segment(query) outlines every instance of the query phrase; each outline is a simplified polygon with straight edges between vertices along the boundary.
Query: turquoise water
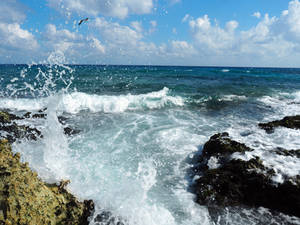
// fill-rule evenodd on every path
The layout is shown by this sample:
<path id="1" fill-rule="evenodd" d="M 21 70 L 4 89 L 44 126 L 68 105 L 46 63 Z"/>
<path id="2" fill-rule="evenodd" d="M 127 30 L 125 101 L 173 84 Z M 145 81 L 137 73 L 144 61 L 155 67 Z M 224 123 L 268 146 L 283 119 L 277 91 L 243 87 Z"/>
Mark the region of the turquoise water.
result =
<path id="1" fill-rule="evenodd" d="M 257 128 L 258 123 L 297 114 L 300 108 L 300 69 L 193 67 L 129 66 L 55 65 L 0 65 L 0 107 L 11 110 L 18 114 L 47 108 L 47 119 L 30 119 L 22 122 L 37 126 L 42 131 L 44 138 L 36 142 L 25 140 L 13 146 L 14 151 L 22 152 L 22 160 L 29 161 L 31 167 L 39 172 L 42 179 L 53 182 L 62 179 L 71 179 L 69 190 L 81 199 L 93 199 L 96 204 L 96 214 L 105 211 L 110 211 L 125 224 L 166 225 L 231 224 L 267 224 L 271 217 L 275 224 L 300 224 L 300 220 L 284 215 L 271 215 L 267 209 L 224 209 L 217 219 L 212 217 L 205 206 L 199 206 L 193 202 L 193 194 L 188 192 L 189 177 L 188 172 L 193 156 L 200 153 L 204 143 L 215 133 L 227 131 L 233 139 L 241 141 L 254 148 L 258 152 L 268 151 L 275 147 L 283 147 L 289 149 L 299 148 L 300 142 L 298 131 L 280 129 L 270 136 Z M 269 156 L 267 163 L 278 169 L 278 174 L 300 174 L 299 168 L 292 164 L 286 164 L 286 169 L 280 169 L 278 161 Z M 63 134 L 63 126 L 58 121 L 57 116 L 65 116 L 67 125 L 82 131 L 77 135 L 68 137 Z M 92 218 L 90 224 L 96 224 Z"/>

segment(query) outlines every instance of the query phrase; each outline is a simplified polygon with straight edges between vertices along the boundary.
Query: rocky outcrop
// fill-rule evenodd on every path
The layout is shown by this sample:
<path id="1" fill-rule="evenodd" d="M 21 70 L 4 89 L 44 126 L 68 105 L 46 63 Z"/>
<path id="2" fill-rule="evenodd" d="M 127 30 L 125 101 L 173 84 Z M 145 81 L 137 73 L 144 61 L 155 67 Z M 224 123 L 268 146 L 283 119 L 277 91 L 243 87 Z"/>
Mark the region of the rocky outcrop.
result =
<path id="1" fill-rule="evenodd" d="M 283 127 L 295 129 L 300 129 L 300 115 L 295 115 L 297 116 L 289 116 L 285 117 L 281 120 L 278 120 L 266 123 L 259 123 L 258 125 L 262 130 L 263 128 L 266 132 L 271 133 L 275 131 L 273 130 L 277 127 Z"/>
<path id="2" fill-rule="evenodd" d="M 38 178 L 37 174 L 30 169 L 26 163 L 21 163 L 19 153 L 13 155 L 10 145 L 7 140 L 1 140 L 0 145 L 0 224 L 7 224 L 30 225 L 45 224 L 52 225 L 56 224 L 67 225 L 88 225 L 88 218 L 95 207 L 92 200 L 80 202 L 72 195 L 66 191 L 65 187 L 67 183 L 62 181 L 60 185 L 52 184 L 48 184 L 43 182 Z"/>
<path id="3" fill-rule="evenodd" d="M 30 112 L 25 113 L 22 117 L 12 114 L 6 111 L 0 111 L 0 131 L 7 133 L 1 136 L 6 139 L 11 143 L 15 142 L 17 139 L 26 138 L 30 140 L 36 140 L 43 137 L 41 131 L 34 127 L 29 126 L 25 125 L 20 125 L 15 122 L 18 120 L 22 120 L 26 118 L 43 119 L 44 119 L 48 116 L 43 112 L 45 111 L 39 111 L 39 113 L 34 114 Z M 75 135 L 81 132 L 79 131 L 81 130 L 70 128 L 72 127 L 66 126 L 66 120 L 68 120 L 64 117 L 58 117 L 59 122 L 63 125 L 64 133 L 67 135 Z"/>
<path id="4" fill-rule="evenodd" d="M 1 136 L 3 136 L 11 143 L 21 138 L 25 138 L 33 140 L 37 140 L 38 137 L 42 137 L 42 136 L 41 132 L 37 129 L 29 126 L 23 125 L 19 125 L 14 121 L 18 120 L 22 120 L 23 118 L 10 113 L 4 111 L 0 111 L 0 131 L 5 132 L 6 134 Z"/>
<path id="5" fill-rule="evenodd" d="M 261 206 L 300 217 L 300 175 L 295 177 L 286 177 L 284 183 L 280 184 L 274 184 L 272 177 L 276 172 L 272 169 L 264 166 L 262 161 L 258 156 L 246 161 L 232 158 L 232 153 L 238 152 L 243 153 L 253 150 L 243 144 L 230 139 L 228 133 L 223 133 L 212 136 L 208 142 L 204 145 L 202 155 L 194 169 L 194 181 L 191 185 L 191 189 L 196 195 L 196 202 L 203 205 L 214 206 L 236 206 L 245 205 L 253 207 L 257 207 Z M 298 151 L 293 151 L 290 153 L 287 151 L 276 149 L 282 154 L 298 154 Z M 213 160 L 215 166 L 210 165 L 210 160 Z"/>

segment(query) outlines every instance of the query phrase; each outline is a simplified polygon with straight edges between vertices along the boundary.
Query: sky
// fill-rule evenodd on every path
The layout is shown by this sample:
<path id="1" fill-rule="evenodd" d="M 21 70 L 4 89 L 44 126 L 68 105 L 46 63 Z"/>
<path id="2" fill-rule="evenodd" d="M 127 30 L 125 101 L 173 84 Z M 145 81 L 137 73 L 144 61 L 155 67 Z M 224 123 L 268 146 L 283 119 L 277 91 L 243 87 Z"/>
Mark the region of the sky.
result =
<path id="1" fill-rule="evenodd" d="M 0 0 L 0 63 L 50 63 L 122 65 L 169 65 L 192 66 L 243 66 L 266 67 L 300 67 L 300 0 Z M 78 26 L 78 22 L 87 16 L 88 21 Z"/>

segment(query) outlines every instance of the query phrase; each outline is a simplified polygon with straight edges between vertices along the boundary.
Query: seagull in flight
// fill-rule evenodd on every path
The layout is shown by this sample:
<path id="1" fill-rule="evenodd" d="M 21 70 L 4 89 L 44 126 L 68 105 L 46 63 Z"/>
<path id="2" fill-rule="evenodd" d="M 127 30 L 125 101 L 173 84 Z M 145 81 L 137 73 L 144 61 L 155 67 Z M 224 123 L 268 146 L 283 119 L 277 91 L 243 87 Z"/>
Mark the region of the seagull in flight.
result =
<path id="1" fill-rule="evenodd" d="M 89 18 L 87 18 L 80 20 L 80 22 L 78 24 L 79 27 L 83 22 L 87 22 Z"/>

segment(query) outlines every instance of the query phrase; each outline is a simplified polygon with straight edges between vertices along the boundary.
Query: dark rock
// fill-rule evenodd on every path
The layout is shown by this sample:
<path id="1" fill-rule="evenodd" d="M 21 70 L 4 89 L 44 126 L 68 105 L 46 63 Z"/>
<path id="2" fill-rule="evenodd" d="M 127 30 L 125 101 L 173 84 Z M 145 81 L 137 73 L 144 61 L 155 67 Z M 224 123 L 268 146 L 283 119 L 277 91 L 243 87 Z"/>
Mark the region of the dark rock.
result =
<path id="1" fill-rule="evenodd" d="M 23 117 L 26 118 L 40 118 L 45 119 L 47 115 L 43 113 L 33 114 L 30 112 L 28 112 L 24 114 Z"/>
<path id="2" fill-rule="evenodd" d="M 63 116 L 58 116 L 58 120 L 61 124 L 65 125 L 68 119 L 69 118 L 67 118 Z"/>
<path id="3" fill-rule="evenodd" d="M 112 213 L 108 211 L 104 211 L 102 212 L 95 217 L 94 220 L 96 222 L 106 222 L 111 218 L 112 214 Z"/>
<path id="4" fill-rule="evenodd" d="M 4 124 L 5 123 L 10 123 L 14 120 L 19 120 L 23 118 L 17 116 L 13 114 L 11 114 L 5 111 L 0 111 L 0 123 Z"/>
<path id="5" fill-rule="evenodd" d="M 250 148 L 243 144 L 230 139 L 228 134 L 229 133 L 225 132 L 223 133 L 219 133 L 212 136 L 209 141 L 205 143 L 204 147 L 202 152 L 203 156 L 208 158 L 212 156 L 217 156 L 215 157 L 221 156 L 230 155 L 235 152 L 239 152 L 252 151 Z"/>
<path id="6" fill-rule="evenodd" d="M 47 107 L 44 108 L 39 110 L 38 112 L 41 113 L 46 111 L 47 109 Z"/>
<path id="7" fill-rule="evenodd" d="M 80 130 L 71 128 L 70 127 L 66 127 L 65 126 L 64 131 L 65 134 L 70 136 L 73 135 L 80 133 Z"/>
<path id="8" fill-rule="evenodd" d="M 8 133 L 6 137 L 10 143 L 11 143 L 17 140 L 17 139 L 26 138 L 30 140 L 37 140 L 38 137 L 42 137 L 42 135 L 40 131 L 38 129 L 23 125 L 17 125 L 17 124 L 13 122 L 13 123 L 6 125 L 8 124 L 0 124 L 0 131 L 4 131 Z"/>
<path id="9" fill-rule="evenodd" d="M 98 224 L 105 225 L 124 225 L 124 224 L 120 219 L 120 218 L 113 216 L 111 212 L 107 211 L 103 211 L 94 218 L 94 222 L 98 225 Z"/>
<path id="10" fill-rule="evenodd" d="M 275 151 L 276 154 L 286 156 L 290 156 L 300 158 L 300 149 L 298 150 L 288 150 L 281 148 L 276 148 Z"/>
<path id="11" fill-rule="evenodd" d="M 238 152 L 242 153 L 253 150 L 241 143 L 234 141 L 229 138 L 227 133 L 223 133 L 212 136 L 208 142 L 204 145 L 203 152 L 200 162 L 195 168 L 196 174 L 200 177 L 191 184 L 191 191 L 196 194 L 196 202 L 200 204 L 210 206 L 208 207 L 237 206 L 246 205 L 252 207 L 258 207 L 262 206 L 288 214 L 300 217 L 300 176 L 286 178 L 284 183 L 275 185 L 272 180 L 272 176 L 275 175 L 275 171 L 264 166 L 263 163 L 259 157 L 255 157 L 248 161 L 244 161 L 239 159 L 231 159 L 231 153 Z M 220 166 L 214 169 L 209 169 L 207 163 L 212 156 L 217 158 Z M 279 152 L 283 154 L 288 154 L 284 151 Z"/>
<path id="12" fill-rule="evenodd" d="M 258 126 L 262 129 L 263 129 L 268 133 L 272 133 L 276 127 L 283 127 L 295 129 L 300 129 L 300 115 L 295 115 L 297 116 L 289 116 L 285 117 L 281 120 L 278 120 L 266 123 L 259 123 Z"/>

